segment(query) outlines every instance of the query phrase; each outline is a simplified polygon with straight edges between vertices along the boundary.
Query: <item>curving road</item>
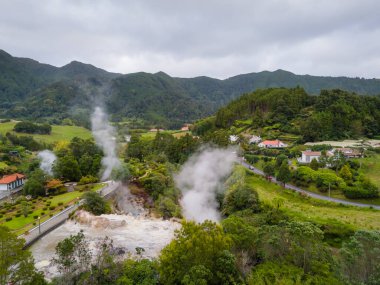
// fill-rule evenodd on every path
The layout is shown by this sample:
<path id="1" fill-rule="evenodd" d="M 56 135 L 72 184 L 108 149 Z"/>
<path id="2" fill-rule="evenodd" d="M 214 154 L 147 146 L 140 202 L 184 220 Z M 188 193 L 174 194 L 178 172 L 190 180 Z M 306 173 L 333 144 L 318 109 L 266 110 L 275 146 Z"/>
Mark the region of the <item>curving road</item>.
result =
<path id="1" fill-rule="evenodd" d="M 296 186 L 289 184 L 285 184 L 285 188 L 293 190 L 314 198 L 328 201 L 347 205 L 362 207 L 371 207 L 375 209 L 380 210 L 380 206 L 378 205 L 366 204 L 355 202 L 348 201 L 336 198 L 329 197 L 302 189 Z M 263 176 L 265 176 L 264 172 L 241 160 L 241 164 L 256 174 Z M 271 182 L 278 184 L 282 186 L 283 184 L 284 183 L 277 181 L 273 176 Z"/>

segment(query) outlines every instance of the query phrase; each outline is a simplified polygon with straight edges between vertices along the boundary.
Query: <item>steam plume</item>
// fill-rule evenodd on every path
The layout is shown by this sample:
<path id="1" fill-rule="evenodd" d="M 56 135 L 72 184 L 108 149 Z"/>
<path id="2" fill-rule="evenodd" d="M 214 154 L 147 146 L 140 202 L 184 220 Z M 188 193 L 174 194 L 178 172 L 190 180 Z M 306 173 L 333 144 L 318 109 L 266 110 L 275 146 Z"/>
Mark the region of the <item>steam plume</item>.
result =
<path id="1" fill-rule="evenodd" d="M 116 152 L 115 131 L 113 127 L 109 124 L 107 116 L 104 111 L 100 107 L 96 107 L 91 117 L 92 132 L 94 136 L 96 143 L 102 148 L 105 155 L 102 160 L 102 164 L 105 168 L 102 176 L 102 181 L 110 178 L 111 173 L 114 168 L 120 167 L 120 162 L 117 157 Z"/>
<path id="2" fill-rule="evenodd" d="M 236 153 L 232 147 L 227 149 L 206 149 L 192 156 L 183 166 L 180 172 L 175 178 L 176 185 L 181 190 L 183 197 L 181 201 L 184 217 L 197 222 L 202 222 L 206 219 L 216 221 L 220 220 L 220 215 L 217 209 L 218 205 L 216 199 L 217 192 L 222 190 L 224 178 L 232 171 L 233 164 L 237 159 Z"/>
<path id="3" fill-rule="evenodd" d="M 40 168 L 46 173 L 50 175 L 53 175 L 52 169 L 54 161 L 55 161 L 57 157 L 56 156 L 52 151 L 48 150 L 44 150 L 40 152 L 39 152 L 37 156 L 41 159 Z"/>

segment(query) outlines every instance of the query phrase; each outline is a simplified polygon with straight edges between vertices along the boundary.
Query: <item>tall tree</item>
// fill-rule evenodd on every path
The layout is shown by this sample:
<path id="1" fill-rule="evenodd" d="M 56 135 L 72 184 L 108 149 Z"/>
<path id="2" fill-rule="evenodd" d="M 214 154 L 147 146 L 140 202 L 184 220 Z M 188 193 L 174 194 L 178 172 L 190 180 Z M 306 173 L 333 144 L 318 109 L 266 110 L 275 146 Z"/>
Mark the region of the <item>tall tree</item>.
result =
<path id="1" fill-rule="evenodd" d="M 210 221 L 206 221 L 200 225 L 193 222 L 184 222 L 181 229 L 176 232 L 174 240 L 166 247 L 161 252 L 159 269 L 161 281 L 164 284 L 224 284 L 238 284 L 240 279 L 237 272 L 233 256 L 229 251 L 231 244 L 230 238 L 225 235 L 222 228 L 218 225 Z"/>
<path id="2" fill-rule="evenodd" d="M 283 161 L 280 167 L 277 175 L 276 178 L 278 181 L 282 182 L 284 187 L 285 187 L 285 184 L 290 181 L 291 177 L 291 174 L 287 161 Z"/>
<path id="3" fill-rule="evenodd" d="M 34 266 L 34 261 L 31 253 L 27 250 L 23 250 L 25 240 L 20 239 L 7 228 L 3 226 L 0 226 L 0 285 L 11 284 L 45 284 L 42 274 L 37 272 Z"/>
<path id="4" fill-rule="evenodd" d="M 379 284 L 380 276 L 380 231 L 358 231 L 348 241 L 344 242 L 340 251 L 341 255 L 343 273 L 346 280 L 352 284 Z"/>

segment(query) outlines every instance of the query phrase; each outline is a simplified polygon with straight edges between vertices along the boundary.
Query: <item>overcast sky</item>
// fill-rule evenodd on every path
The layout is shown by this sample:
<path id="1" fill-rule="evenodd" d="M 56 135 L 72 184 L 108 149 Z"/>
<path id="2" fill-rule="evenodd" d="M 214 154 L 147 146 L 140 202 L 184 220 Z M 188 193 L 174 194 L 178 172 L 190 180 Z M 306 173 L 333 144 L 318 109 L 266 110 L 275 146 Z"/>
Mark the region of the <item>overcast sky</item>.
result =
<path id="1" fill-rule="evenodd" d="M 201 75 L 224 78 L 243 73 L 282 69 L 301 74 L 380 78 L 380 1 L 360 0 L 292 0 L 232 1 L 216 0 L 138 0 L 134 1 L 60 0 L 0 0 L 0 48 L 15 56 L 31 58 L 60 67 L 74 60 L 92 64 L 110 71 L 124 73 L 143 71 L 150 72 L 163 71 L 173 76 L 190 77 Z"/>

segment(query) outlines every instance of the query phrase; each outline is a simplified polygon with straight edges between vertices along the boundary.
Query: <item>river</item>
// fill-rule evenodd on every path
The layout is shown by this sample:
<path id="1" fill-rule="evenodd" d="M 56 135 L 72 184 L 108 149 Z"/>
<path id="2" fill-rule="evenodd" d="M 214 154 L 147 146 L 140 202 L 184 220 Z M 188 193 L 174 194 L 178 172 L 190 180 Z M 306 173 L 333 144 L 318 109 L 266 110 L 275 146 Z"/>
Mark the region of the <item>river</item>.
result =
<path id="1" fill-rule="evenodd" d="M 31 251 L 34 257 L 37 269 L 44 272 L 46 278 L 50 279 L 58 274 L 56 268 L 51 262 L 58 242 L 71 235 L 75 235 L 82 230 L 90 245 L 91 250 L 95 250 L 96 244 L 107 236 L 113 240 L 114 247 L 126 258 L 129 254 L 136 255 L 136 248 L 139 247 L 144 249 L 142 256 L 148 258 L 153 258 L 158 257 L 160 250 L 171 241 L 174 235 L 174 231 L 180 227 L 179 223 L 173 220 L 165 220 L 152 217 L 143 210 L 129 200 L 129 202 L 124 200 L 125 208 L 132 210 L 127 214 L 114 214 L 102 215 L 99 217 L 92 216 L 87 213 L 82 211 L 78 213 L 78 219 L 66 221 L 63 225 L 52 231 L 43 237 L 31 246 Z M 129 198 L 132 197 L 127 192 Z"/>

